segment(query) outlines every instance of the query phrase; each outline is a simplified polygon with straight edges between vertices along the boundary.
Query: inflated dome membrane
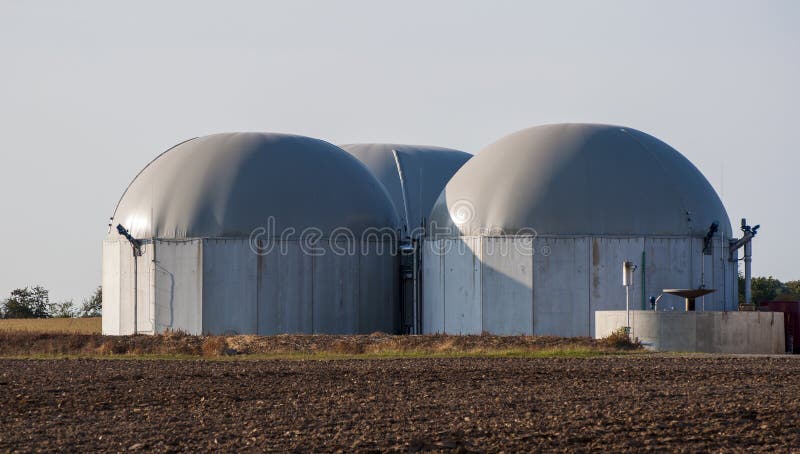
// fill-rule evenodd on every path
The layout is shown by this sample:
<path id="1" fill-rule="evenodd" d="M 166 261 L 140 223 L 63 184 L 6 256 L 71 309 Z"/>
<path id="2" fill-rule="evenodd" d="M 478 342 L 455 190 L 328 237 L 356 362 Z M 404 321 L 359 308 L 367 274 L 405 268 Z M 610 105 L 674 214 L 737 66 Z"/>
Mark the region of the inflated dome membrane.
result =
<path id="1" fill-rule="evenodd" d="M 384 144 L 350 144 L 340 145 L 344 150 L 352 154 L 368 167 L 388 191 L 404 225 L 409 232 L 423 227 L 423 219 L 426 219 L 440 193 L 452 176 L 472 155 L 462 151 L 440 147 L 419 145 Z"/>
<path id="2" fill-rule="evenodd" d="M 705 235 L 712 222 L 719 222 L 721 232 L 731 237 L 731 225 L 723 204 L 710 184 L 697 168 L 680 153 L 655 137 L 627 127 L 589 124 L 558 124 L 528 128 L 509 135 L 484 148 L 455 174 L 437 200 L 432 211 L 428 234 L 437 237 L 489 234 L 528 234 L 534 231 L 538 234 L 569 235 Z"/>
<path id="3" fill-rule="evenodd" d="M 137 238 L 159 238 L 164 239 L 248 237 L 255 228 L 268 226 L 268 218 L 274 217 L 277 234 L 292 227 L 297 235 L 306 228 L 317 228 L 325 235 L 338 228 L 348 228 L 357 236 L 369 228 L 397 230 L 400 222 L 386 191 L 381 184 L 361 162 L 343 150 L 325 141 L 301 136 L 270 133 L 225 133 L 196 138 L 179 144 L 160 155 L 138 174 L 119 201 L 112 222 L 122 224 Z"/>

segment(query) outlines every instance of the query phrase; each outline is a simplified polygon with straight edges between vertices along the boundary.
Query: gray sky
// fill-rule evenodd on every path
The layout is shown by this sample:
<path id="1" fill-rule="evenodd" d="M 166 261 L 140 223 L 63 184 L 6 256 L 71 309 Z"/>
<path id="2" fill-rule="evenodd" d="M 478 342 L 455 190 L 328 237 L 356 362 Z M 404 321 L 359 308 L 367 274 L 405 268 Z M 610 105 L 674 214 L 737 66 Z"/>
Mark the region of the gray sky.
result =
<path id="1" fill-rule="evenodd" d="M 53 299 L 83 299 L 100 283 L 101 241 L 116 202 L 134 175 L 157 154 L 185 138 L 223 131 L 266 131 L 299 133 L 338 143 L 384 141 L 441 145 L 474 152 L 505 134 L 536 124 L 559 122 L 602 122 L 626 125 L 653 134 L 675 147 L 696 164 L 722 196 L 736 231 L 741 216 L 763 226 L 754 244 L 754 274 L 798 280 L 796 226 L 800 224 L 797 137 L 800 126 L 800 2 L 642 2 L 505 2 L 499 1 L 343 2 L 39 2 L 0 0 L 0 258 L 0 298 L 16 287 L 40 283 L 49 288 Z"/>

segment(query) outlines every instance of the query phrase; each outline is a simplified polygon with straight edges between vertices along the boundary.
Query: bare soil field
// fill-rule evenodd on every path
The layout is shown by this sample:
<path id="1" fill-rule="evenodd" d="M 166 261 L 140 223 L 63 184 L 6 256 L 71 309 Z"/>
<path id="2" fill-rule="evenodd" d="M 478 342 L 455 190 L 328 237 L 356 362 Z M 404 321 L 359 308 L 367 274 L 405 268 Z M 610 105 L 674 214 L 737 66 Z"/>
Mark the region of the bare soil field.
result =
<path id="1" fill-rule="evenodd" d="M 492 452 L 569 451 L 730 450 L 789 451 L 800 448 L 800 359 L 793 357 L 721 357 L 636 354 L 587 358 L 443 358 L 311 361 L 155 360 L 90 359 L 32 360 L 0 359 L 0 451 L 77 451 L 302 451 L 333 452 L 418 451 Z"/>

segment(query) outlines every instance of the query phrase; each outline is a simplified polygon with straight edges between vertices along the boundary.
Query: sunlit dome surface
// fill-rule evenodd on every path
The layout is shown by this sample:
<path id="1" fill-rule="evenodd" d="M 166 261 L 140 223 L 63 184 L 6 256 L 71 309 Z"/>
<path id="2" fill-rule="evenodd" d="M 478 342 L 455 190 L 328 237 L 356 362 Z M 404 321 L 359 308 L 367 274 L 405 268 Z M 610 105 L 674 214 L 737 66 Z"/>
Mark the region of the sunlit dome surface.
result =
<path id="1" fill-rule="evenodd" d="M 293 227 L 298 233 L 308 228 L 317 228 L 325 235 L 338 228 L 345 228 L 360 236 L 366 228 L 399 229 L 400 222 L 384 187 L 361 162 L 343 150 L 327 142 L 302 136 L 270 133 L 223 133 L 192 139 L 175 146 L 157 157 L 138 174 L 119 201 L 112 220 L 113 225 L 122 224 L 137 238 L 159 238 L 166 239 L 247 237 L 256 227 L 267 227 L 269 217 L 274 218 L 277 232 Z"/>
<path id="2" fill-rule="evenodd" d="M 627 127 L 591 124 L 558 124 L 528 128 L 509 135 L 481 150 L 454 175 L 432 209 L 431 222 L 434 227 L 446 227 L 447 234 L 431 232 L 435 236 L 477 235 L 488 231 L 507 234 L 528 233 L 532 230 L 539 234 L 592 235 L 704 235 L 713 221 L 720 222 L 720 231 L 731 237 L 730 221 L 721 200 L 701 172 L 679 152 L 655 137 Z"/>

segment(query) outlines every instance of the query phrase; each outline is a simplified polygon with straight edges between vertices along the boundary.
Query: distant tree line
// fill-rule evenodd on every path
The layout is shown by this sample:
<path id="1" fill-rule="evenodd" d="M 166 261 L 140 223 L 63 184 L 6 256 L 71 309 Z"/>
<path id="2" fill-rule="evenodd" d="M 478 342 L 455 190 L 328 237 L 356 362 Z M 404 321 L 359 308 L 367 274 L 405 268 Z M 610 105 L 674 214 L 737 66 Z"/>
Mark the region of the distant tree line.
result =
<path id="1" fill-rule="evenodd" d="M 102 304 L 102 290 L 99 286 L 92 295 L 84 300 L 80 306 L 75 305 L 72 300 L 65 300 L 58 302 L 50 302 L 49 291 L 40 285 L 29 287 L 19 288 L 12 291 L 9 297 L 0 302 L 0 318 L 10 319 L 15 318 L 57 318 L 80 317 L 96 317 L 101 316 Z"/>
<path id="2" fill-rule="evenodd" d="M 751 287 L 752 301 L 757 304 L 761 302 L 778 300 L 785 301 L 800 301 L 800 280 L 787 281 L 785 283 L 771 276 L 767 277 L 753 277 L 751 281 Z M 744 304 L 744 276 L 740 273 L 738 282 L 739 286 L 739 302 Z"/>

